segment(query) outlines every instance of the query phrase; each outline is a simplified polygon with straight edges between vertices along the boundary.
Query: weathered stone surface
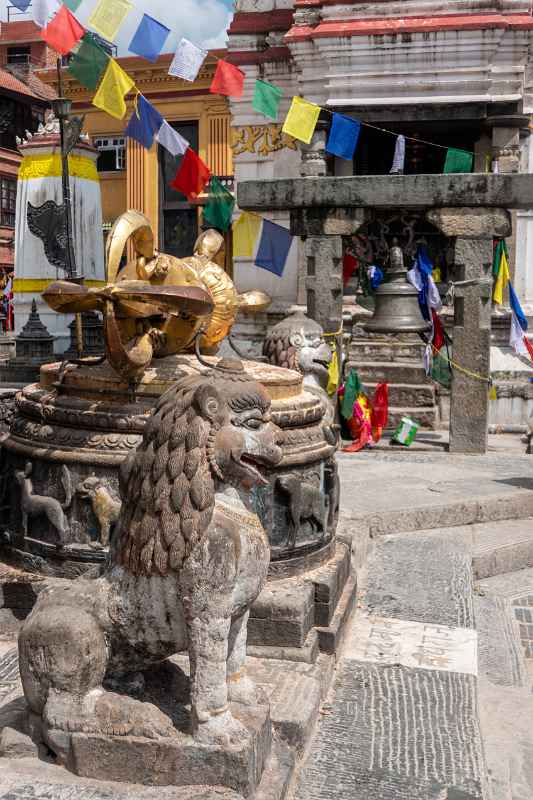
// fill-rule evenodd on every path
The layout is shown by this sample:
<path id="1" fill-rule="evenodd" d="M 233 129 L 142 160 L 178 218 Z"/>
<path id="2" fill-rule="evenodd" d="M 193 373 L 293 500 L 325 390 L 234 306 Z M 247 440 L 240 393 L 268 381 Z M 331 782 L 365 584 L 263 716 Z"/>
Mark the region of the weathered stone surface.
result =
<path id="1" fill-rule="evenodd" d="M 308 315 L 322 326 L 325 333 L 334 333 L 340 330 L 342 323 L 342 310 L 343 288 L 342 266 L 343 248 L 341 236 L 309 236 L 305 242 L 305 256 L 307 265 L 306 282 Z"/>
<path id="2" fill-rule="evenodd" d="M 156 790 L 133 785 L 123 789 L 117 786 L 112 787 L 107 784 L 105 788 L 92 784 L 81 782 L 72 783 L 48 782 L 37 780 L 27 783 L 22 780 L 9 780 L 12 786 L 0 795 L 0 800 L 242 800 L 242 795 L 236 793 L 231 790 L 219 787 L 213 788 L 206 788 L 202 786 L 193 786 L 181 788 L 173 787 L 170 791 L 161 786 Z"/>
<path id="3" fill-rule="evenodd" d="M 295 578 L 284 581 L 276 581 L 267 584 L 253 605 L 249 621 L 248 636 L 249 645 L 259 645 L 301 647 L 304 643 L 314 621 L 314 591 L 313 586 Z"/>
<path id="4" fill-rule="evenodd" d="M 355 364 L 348 363 L 348 370 L 352 365 L 356 368 L 361 380 L 378 383 L 386 382 L 392 384 L 405 384 L 412 385 L 424 383 L 426 379 L 424 368 L 422 364 L 397 362 L 369 363 L 359 362 Z"/>
<path id="5" fill-rule="evenodd" d="M 369 563 L 369 573 L 365 604 L 369 612 L 380 616 L 453 627 L 473 628 L 474 624 L 472 602 L 472 580 L 470 554 L 461 536 L 452 532 L 441 532 L 437 535 L 429 534 L 403 534 L 379 540 Z"/>
<path id="6" fill-rule="evenodd" d="M 110 737 L 93 734 L 75 733 L 71 737 L 70 769 L 81 777 L 153 785 L 174 785 L 181 786 L 195 784 L 230 787 L 248 798 L 259 784 L 271 747 L 271 727 L 268 709 L 260 706 L 252 709 L 234 704 L 232 711 L 235 717 L 241 721 L 249 732 L 249 738 L 232 747 L 204 745 L 188 736 L 178 735 L 174 738 L 145 739 L 140 737 L 120 736 Z"/>
<path id="7" fill-rule="evenodd" d="M 458 238 L 455 242 L 455 262 L 462 281 L 474 281 L 470 285 L 456 287 L 455 304 L 455 321 L 453 335 L 453 361 L 462 368 L 453 370 L 450 415 L 450 453 L 485 453 L 487 449 L 488 425 L 488 391 L 490 371 L 491 287 L 491 274 L 493 251 L 492 238 L 476 239 Z"/>
<path id="8" fill-rule="evenodd" d="M 17 758 L 36 757 L 38 754 L 38 747 L 28 735 L 10 727 L 4 727 L 0 733 L 0 757 L 7 758 Z"/>
<path id="9" fill-rule="evenodd" d="M 427 219 L 447 236 L 452 237 L 460 236 L 466 238 L 494 237 L 503 238 L 510 236 L 512 231 L 512 226 L 509 212 L 502 208 L 466 208 L 441 208 L 429 210 L 426 215 Z"/>
<path id="10" fill-rule="evenodd" d="M 319 800 L 334 797 L 338 800 L 403 800 L 451 797 L 481 800 L 480 773 L 481 752 L 477 726 L 475 680 L 471 675 L 365 664 L 346 658 L 339 669 L 331 705 L 324 716 L 314 740 L 296 792 L 297 800 Z M 450 794 L 444 794 L 446 786 L 450 787 Z"/>
<path id="11" fill-rule="evenodd" d="M 506 208 L 533 208 L 533 187 L 528 175 L 460 174 L 419 175 L 402 175 L 327 177 L 315 180 L 303 178 L 240 181 L 238 185 L 238 204 L 242 210 L 286 209 L 299 208 L 303 206 L 312 207 L 350 208 L 359 207 L 397 208 L 400 200 L 403 208 L 464 207 L 482 206 Z"/>
<path id="12" fill-rule="evenodd" d="M 474 526 L 473 537 L 472 567 L 475 579 L 483 579 L 503 573 L 512 572 L 528 567 L 533 567 L 533 518 L 523 520 L 507 521 L 506 523 L 494 522 Z"/>
<path id="13" fill-rule="evenodd" d="M 366 214 L 364 209 L 356 208 L 342 208 L 331 210 L 325 210 L 313 208 L 302 208 L 291 211 L 291 235 L 300 236 L 343 235 L 354 235 L 366 221 Z"/>
<path id="14" fill-rule="evenodd" d="M 345 658 L 382 665 L 392 665 L 477 675 L 477 632 L 469 628 L 457 628 L 389 618 L 383 618 L 359 613 L 347 636 L 343 654 Z"/>
<path id="15" fill-rule="evenodd" d="M 346 632 L 348 622 L 355 606 L 357 587 L 357 579 L 356 575 L 352 575 L 345 585 L 342 596 L 335 610 L 335 612 L 328 626 L 322 627 L 317 627 L 320 649 L 322 653 L 331 654 L 338 652 L 342 640 Z"/>

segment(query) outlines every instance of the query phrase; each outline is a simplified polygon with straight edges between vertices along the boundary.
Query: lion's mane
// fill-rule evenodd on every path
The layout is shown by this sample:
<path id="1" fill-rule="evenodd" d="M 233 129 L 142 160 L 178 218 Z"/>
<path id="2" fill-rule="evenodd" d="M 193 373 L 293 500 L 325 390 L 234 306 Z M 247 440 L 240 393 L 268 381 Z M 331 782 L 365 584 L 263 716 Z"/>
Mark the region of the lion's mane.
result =
<path id="1" fill-rule="evenodd" d="M 179 572 L 184 561 L 208 528 L 214 510 L 215 488 L 206 453 L 210 429 L 210 423 L 202 417 L 193 402 L 195 392 L 203 379 L 199 376 L 192 376 L 170 388 L 160 399 L 146 427 L 142 442 L 121 474 L 122 514 L 118 536 L 117 561 L 135 575 L 166 575 L 170 571 Z"/>
<path id="2" fill-rule="evenodd" d="M 273 331 L 265 340 L 263 350 L 263 354 L 272 365 L 294 370 L 298 370 L 297 361 L 297 348 L 290 344 L 289 333 L 278 335 Z"/>

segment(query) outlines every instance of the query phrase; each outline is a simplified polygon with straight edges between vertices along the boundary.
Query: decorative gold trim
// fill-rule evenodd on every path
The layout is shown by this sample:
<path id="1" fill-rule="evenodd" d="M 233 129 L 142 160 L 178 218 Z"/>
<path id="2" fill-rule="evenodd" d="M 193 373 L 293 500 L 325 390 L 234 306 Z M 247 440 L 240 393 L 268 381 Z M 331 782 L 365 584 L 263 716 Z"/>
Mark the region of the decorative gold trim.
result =
<path id="1" fill-rule="evenodd" d="M 282 126 L 277 124 L 273 124 L 262 126 L 256 126 L 232 127 L 232 149 L 235 156 L 245 153 L 255 153 L 265 156 L 285 148 L 292 150 L 297 150 L 297 144 L 296 139 L 282 132 Z"/>
<path id="2" fill-rule="evenodd" d="M 33 179 L 56 177 L 61 177 L 62 172 L 61 165 L 61 159 L 60 154 L 48 155 L 39 155 L 25 156 L 20 165 L 18 176 L 18 181 Z M 92 159 L 80 156 L 72 155 L 68 157 L 69 167 L 69 173 L 72 178 L 80 178 L 97 182 L 99 180 L 95 162 Z"/>
<path id="3" fill-rule="evenodd" d="M 30 293 L 42 293 L 51 283 L 55 282 L 55 278 L 38 279 L 28 278 L 15 278 L 13 282 L 13 292 Z M 84 280 L 84 285 L 89 288 L 98 287 L 102 287 L 106 285 L 106 281 L 102 280 L 89 280 Z"/>
<path id="4" fill-rule="evenodd" d="M 221 503 L 216 506 L 221 513 L 228 518 L 245 525 L 253 527 L 259 530 L 264 530 L 262 525 L 257 515 L 252 512 L 245 511 L 241 512 L 231 508 L 227 505 Z"/>

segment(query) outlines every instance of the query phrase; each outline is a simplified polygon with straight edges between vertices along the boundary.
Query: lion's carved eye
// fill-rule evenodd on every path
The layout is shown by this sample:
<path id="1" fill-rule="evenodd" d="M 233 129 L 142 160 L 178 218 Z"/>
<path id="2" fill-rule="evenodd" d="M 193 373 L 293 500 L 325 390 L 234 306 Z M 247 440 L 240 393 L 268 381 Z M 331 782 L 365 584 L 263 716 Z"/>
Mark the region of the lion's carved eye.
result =
<path id="1" fill-rule="evenodd" d="M 262 424 L 262 420 L 258 418 L 252 418 L 245 420 L 243 423 L 244 427 L 245 427 L 251 430 L 256 430 L 260 428 Z"/>

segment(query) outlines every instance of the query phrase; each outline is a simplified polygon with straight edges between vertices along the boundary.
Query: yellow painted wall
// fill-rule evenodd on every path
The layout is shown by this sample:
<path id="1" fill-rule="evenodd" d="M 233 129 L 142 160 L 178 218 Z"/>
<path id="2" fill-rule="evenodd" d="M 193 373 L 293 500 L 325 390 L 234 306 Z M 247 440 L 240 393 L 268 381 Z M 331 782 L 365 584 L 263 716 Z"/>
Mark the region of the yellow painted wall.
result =
<path id="1" fill-rule="evenodd" d="M 213 174 L 228 176 L 233 175 L 229 107 L 226 98 L 210 94 L 209 89 L 216 66 L 216 59 L 209 55 L 194 83 L 186 82 L 168 75 L 168 68 L 172 57 L 164 54 L 155 65 L 136 57 L 118 59 L 119 63 L 134 80 L 138 89 L 159 111 L 168 122 L 199 121 L 199 155 L 209 166 Z M 125 171 L 100 173 L 104 222 L 110 224 L 127 208 L 134 208 L 145 213 L 152 220 L 154 233 L 157 237 L 159 226 L 159 170 L 156 143 L 149 152 L 132 140 L 127 141 L 127 167 Z M 92 105 L 93 93 L 85 89 L 64 70 L 64 94 L 73 100 L 73 112 L 85 115 L 84 129 L 91 138 L 123 136 L 133 105 L 133 95 L 127 100 L 128 110 L 124 120 L 118 121 Z M 39 73 L 45 82 L 55 85 L 55 70 Z"/>

